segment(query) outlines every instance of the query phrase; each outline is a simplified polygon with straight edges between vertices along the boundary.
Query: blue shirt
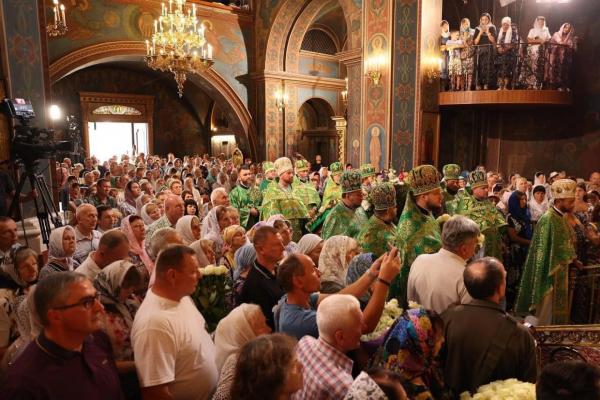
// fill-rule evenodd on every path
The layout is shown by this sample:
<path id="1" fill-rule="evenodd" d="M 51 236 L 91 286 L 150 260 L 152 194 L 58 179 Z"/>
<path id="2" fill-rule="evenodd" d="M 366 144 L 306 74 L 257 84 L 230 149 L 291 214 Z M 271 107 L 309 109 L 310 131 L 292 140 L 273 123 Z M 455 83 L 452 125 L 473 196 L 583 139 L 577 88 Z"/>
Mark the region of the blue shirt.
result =
<path id="1" fill-rule="evenodd" d="M 319 293 L 314 293 L 309 296 L 309 304 L 310 308 L 306 309 L 298 305 L 287 303 L 287 296 L 284 296 L 279 303 L 279 309 L 276 315 L 276 323 L 277 331 L 283 333 L 296 337 L 298 340 L 307 335 L 315 338 L 319 337 L 318 329 L 316 319 L 316 312 L 319 295 Z"/>

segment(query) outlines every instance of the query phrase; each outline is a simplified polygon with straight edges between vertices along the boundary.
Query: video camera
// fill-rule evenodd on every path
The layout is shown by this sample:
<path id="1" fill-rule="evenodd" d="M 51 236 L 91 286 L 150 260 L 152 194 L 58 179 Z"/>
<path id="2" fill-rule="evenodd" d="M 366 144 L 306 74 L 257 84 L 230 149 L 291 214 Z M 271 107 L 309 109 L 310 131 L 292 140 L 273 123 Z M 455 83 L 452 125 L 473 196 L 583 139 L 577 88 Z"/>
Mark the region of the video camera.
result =
<path id="1" fill-rule="evenodd" d="M 17 120 L 20 124 L 15 124 L 14 128 L 15 132 L 11 146 L 11 152 L 16 160 L 20 160 L 24 163 L 26 167 L 35 165 L 38 160 L 54 156 L 58 153 L 62 154 L 73 152 L 74 147 L 72 142 L 68 141 L 59 141 L 55 142 L 53 139 L 54 131 L 50 129 L 42 129 L 30 126 L 30 121 L 35 118 L 35 113 L 31 102 L 23 99 L 10 99 L 6 98 L 4 101 L 4 109 L 11 118 Z"/>

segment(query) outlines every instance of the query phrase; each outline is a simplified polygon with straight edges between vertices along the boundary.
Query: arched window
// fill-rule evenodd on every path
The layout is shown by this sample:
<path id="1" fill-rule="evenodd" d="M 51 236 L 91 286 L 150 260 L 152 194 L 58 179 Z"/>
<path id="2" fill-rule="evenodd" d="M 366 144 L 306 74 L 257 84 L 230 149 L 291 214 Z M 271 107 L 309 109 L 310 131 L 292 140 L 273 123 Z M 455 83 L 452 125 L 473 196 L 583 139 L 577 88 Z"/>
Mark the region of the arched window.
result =
<path id="1" fill-rule="evenodd" d="M 334 55 L 338 50 L 335 43 L 331 37 L 327 33 L 322 30 L 318 29 L 310 29 L 305 35 L 301 46 L 301 50 L 303 50 L 320 53 Z"/>

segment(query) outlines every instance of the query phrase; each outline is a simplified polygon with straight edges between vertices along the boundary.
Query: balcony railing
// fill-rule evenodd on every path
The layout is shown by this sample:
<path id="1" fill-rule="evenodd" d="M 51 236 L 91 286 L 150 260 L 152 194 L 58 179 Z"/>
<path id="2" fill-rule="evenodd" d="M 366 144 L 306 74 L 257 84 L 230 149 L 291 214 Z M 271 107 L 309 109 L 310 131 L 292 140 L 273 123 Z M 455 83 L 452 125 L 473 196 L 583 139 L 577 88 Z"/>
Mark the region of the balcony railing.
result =
<path id="1" fill-rule="evenodd" d="M 553 43 L 539 44 L 532 44 L 522 42 L 510 44 L 495 44 L 466 46 L 459 48 L 452 48 L 442 54 L 444 61 L 442 65 L 442 91 L 460 91 L 502 89 L 563 90 L 570 91 L 572 84 L 572 70 L 575 48 L 567 45 Z M 444 62 L 448 67 L 444 72 Z"/>

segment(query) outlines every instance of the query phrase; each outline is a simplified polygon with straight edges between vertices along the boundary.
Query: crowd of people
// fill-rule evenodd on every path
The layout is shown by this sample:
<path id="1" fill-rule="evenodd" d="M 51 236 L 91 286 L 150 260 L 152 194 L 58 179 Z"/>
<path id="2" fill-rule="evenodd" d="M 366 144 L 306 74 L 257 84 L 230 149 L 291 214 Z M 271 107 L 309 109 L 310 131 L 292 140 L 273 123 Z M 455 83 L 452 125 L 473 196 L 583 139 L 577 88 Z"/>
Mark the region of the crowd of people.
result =
<path id="1" fill-rule="evenodd" d="M 127 155 L 102 162 L 91 156 L 80 165 L 66 158 L 56 168 L 55 180 L 65 225 L 51 230 L 46 254 L 39 254 L 18 242 L 18 224 L 8 216 L 0 216 L 0 399 L 434 399 L 451 399 L 493 381 L 512 378 L 537 384 L 538 399 L 596 398 L 600 392 L 600 370 L 584 362 L 558 362 L 539 372 L 536 362 L 535 341 L 522 319 L 541 324 L 566 324 L 584 317 L 585 302 L 568 285 L 587 272 L 580 267 L 600 262 L 599 206 L 600 172 L 593 172 L 587 182 L 562 172 L 536 173 L 532 181 L 516 174 L 506 178 L 480 166 L 470 173 L 453 164 L 444 166 L 441 174 L 431 165 L 420 165 L 408 172 L 378 171 L 369 163 L 356 168 L 336 162 L 325 168 L 319 157 L 312 163 L 300 156 L 255 164 L 236 150 L 230 160 L 225 157 Z M 227 313 L 210 333 L 206 319 L 191 297 L 202 278 L 202 267 L 222 264 L 227 270 Z M 389 328 L 377 332 L 391 298 L 404 309 Z"/>
<path id="2" fill-rule="evenodd" d="M 489 13 L 484 13 L 480 18 L 479 25 L 473 29 L 469 18 L 463 18 L 458 28 L 451 28 L 447 20 L 441 21 L 441 35 L 440 40 L 442 89 L 450 91 L 504 89 L 550 89 L 570 91 L 572 64 L 578 41 L 572 25 L 566 21 L 555 33 L 551 35 L 544 16 L 538 16 L 529 30 L 526 37 L 520 36 L 517 25 L 507 16 L 503 18 L 499 29 L 495 26 Z"/>

